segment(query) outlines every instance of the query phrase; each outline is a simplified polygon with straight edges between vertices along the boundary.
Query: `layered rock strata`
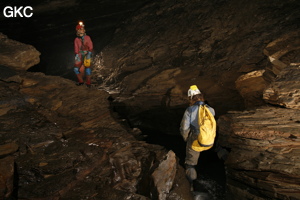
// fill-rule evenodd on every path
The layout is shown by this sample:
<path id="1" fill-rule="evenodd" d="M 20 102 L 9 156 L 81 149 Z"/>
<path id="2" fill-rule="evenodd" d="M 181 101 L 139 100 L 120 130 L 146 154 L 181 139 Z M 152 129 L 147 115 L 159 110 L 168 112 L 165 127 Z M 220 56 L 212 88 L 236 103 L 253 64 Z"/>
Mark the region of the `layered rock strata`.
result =
<path id="1" fill-rule="evenodd" d="M 0 65 L 3 65 L 15 69 L 13 70 L 18 70 L 22 71 L 26 70 L 40 62 L 40 52 L 35 49 L 32 45 L 24 44 L 14 40 L 10 39 L 5 35 L 1 33 L 0 34 L 0 41 L 1 45 L 0 52 Z"/>
<path id="2" fill-rule="evenodd" d="M 300 110 L 294 110 L 283 108 L 269 106 L 263 107 L 249 111 L 239 112 L 231 112 L 219 118 L 218 122 L 219 132 L 219 144 L 231 150 L 225 163 L 227 171 L 227 196 L 233 199 L 300 199 L 299 180 L 300 182 L 300 160 L 299 156 L 300 150 L 300 117 Z"/>
<path id="3" fill-rule="evenodd" d="M 32 73 L 19 70 L 29 63 L 34 64 L 36 57 L 29 57 L 28 60 L 19 60 L 19 65 L 13 66 L 10 62 L 2 64 L 15 70 L 15 73 L 8 73 L 0 79 L 0 180 L 0 199 L 119 199 L 177 199 L 181 198 L 192 199 L 189 189 L 189 184 L 184 175 L 183 169 L 179 166 L 177 157 L 172 151 L 168 151 L 161 146 L 148 144 L 135 138 L 139 133 L 123 125 L 117 114 L 111 111 L 108 92 L 83 86 L 79 87 L 75 85 L 73 81 L 40 73 Z M 18 45 L 12 48 L 19 52 Z M 30 49 L 23 54 L 30 55 Z"/>
<path id="4" fill-rule="evenodd" d="M 217 114 L 219 131 L 218 135 L 219 145 L 230 150 L 229 156 L 225 163 L 228 176 L 228 199 L 299 199 L 299 160 L 296 155 L 299 149 L 299 114 L 298 110 L 299 102 L 299 38 L 299 3 L 294 1 L 240 1 L 236 0 L 226 1 L 182 1 L 173 1 L 153 2 L 142 8 L 117 31 L 113 40 L 98 56 L 95 63 L 95 79 L 101 87 L 115 93 L 115 104 L 119 106 L 119 112 L 130 114 L 128 118 L 132 125 L 146 129 L 152 125 L 162 133 L 177 134 L 181 116 L 186 106 L 186 92 L 190 85 L 196 84 L 204 94 L 211 106 L 215 108 Z M 230 112 L 233 110 L 241 112 Z"/>
<path id="5" fill-rule="evenodd" d="M 239 78 L 236 82 L 237 87 L 246 101 L 251 102 L 251 106 L 255 105 L 255 102 L 264 101 L 270 105 L 252 109 L 242 112 L 232 112 L 220 117 L 218 121 L 219 133 L 219 144 L 231 151 L 225 163 L 227 170 L 227 195 L 233 199 L 300 199 L 300 162 L 299 158 L 300 146 L 300 117 L 299 96 L 300 80 L 299 75 L 300 71 L 299 58 L 299 33 L 292 32 L 281 37 L 268 44 L 264 51 L 269 57 L 270 64 L 263 73 L 251 72 Z"/>

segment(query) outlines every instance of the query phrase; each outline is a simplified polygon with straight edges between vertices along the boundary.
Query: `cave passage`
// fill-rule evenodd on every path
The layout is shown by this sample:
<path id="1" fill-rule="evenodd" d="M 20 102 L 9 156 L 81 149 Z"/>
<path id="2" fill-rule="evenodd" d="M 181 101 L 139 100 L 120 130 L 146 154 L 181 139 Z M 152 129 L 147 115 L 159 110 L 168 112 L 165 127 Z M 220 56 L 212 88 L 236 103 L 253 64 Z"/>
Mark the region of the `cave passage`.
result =
<path id="1" fill-rule="evenodd" d="M 35 23 L 25 19 L 12 19 L 4 21 L 7 25 L 3 32 L 13 39 L 35 46 L 41 53 L 41 62 L 27 71 L 42 72 L 48 75 L 60 76 L 69 79 L 74 80 L 75 76 L 73 72 L 73 41 L 75 37 L 74 29 L 78 19 L 76 15 L 71 15 L 62 18 L 59 16 L 54 17 L 50 14 L 46 12 L 38 15 L 35 12 L 34 17 Z M 225 189 L 225 173 L 223 161 L 219 159 L 214 149 L 212 149 L 201 153 L 197 167 L 198 178 L 195 184 L 195 190 L 206 192 L 213 196 L 213 199 L 224 199 Z M 87 16 L 83 17 L 87 25 L 87 32 L 92 38 L 95 45 L 95 53 L 98 53 L 110 41 L 116 26 L 123 19 L 125 15 L 132 12 L 132 8 L 122 12 L 116 12 L 112 16 Z M 164 146 L 166 149 L 171 150 L 176 154 L 179 159 L 179 164 L 184 167 L 185 149 L 185 143 L 179 134 L 170 135 L 161 133 L 154 129 L 142 129 L 142 134 L 146 136 L 144 140 L 148 143 Z M 136 8 L 142 5 L 133 1 Z M 65 13 L 70 12 L 62 9 Z M 89 7 L 93 3 L 88 3 Z M 122 7 L 117 8 L 121 10 Z M 99 8 L 92 8 L 94 10 Z"/>

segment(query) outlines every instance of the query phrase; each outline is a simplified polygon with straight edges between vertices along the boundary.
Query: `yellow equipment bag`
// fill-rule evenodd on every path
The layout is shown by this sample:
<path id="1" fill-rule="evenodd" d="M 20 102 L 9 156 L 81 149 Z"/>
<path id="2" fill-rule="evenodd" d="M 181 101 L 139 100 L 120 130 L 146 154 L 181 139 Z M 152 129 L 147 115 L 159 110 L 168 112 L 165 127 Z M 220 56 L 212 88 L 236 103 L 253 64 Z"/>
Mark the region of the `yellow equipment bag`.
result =
<path id="1" fill-rule="evenodd" d="M 213 146 L 216 134 L 216 122 L 214 117 L 206 105 L 201 105 L 200 104 L 198 113 L 199 117 L 198 121 L 200 129 L 200 132 L 198 136 L 198 139 L 194 141 L 192 145 L 192 149 L 198 152 L 199 152 L 210 149 Z"/>
<path id="2" fill-rule="evenodd" d="M 84 60 L 84 66 L 86 67 L 90 67 L 91 63 L 91 58 L 87 59 L 85 55 Z"/>

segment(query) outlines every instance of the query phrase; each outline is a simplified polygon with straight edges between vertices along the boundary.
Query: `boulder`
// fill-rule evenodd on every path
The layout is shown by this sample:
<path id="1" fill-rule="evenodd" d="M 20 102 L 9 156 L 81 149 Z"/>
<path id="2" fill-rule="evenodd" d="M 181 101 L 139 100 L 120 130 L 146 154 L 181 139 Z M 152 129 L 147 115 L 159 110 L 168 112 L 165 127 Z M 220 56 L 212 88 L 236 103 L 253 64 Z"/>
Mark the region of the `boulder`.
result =
<path id="1" fill-rule="evenodd" d="M 266 70 L 256 70 L 258 71 L 253 71 L 239 77 L 236 81 L 236 87 L 239 92 L 244 99 L 245 101 L 245 105 L 247 108 L 251 108 L 263 105 L 266 103 L 262 100 L 263 92 L 268 84 L 268 82 L 264 79 L 263 75 L 265 71 Z"/>
<path id="2" fill-rule="evenodd" d="M 10 68 L 16 71 L 25 71 L 31 67 L 39 63 L 40 61 L 40 52 L 38 51 L 31 45 L 24 44 L 20 42 L 10 39 L 6 36 L 4 34 L 0 33 L 0 40 L 1 44 L 0 55 L 0 65 L 2 65 Z"/>
<path id="3" fill-rule="evenodd" d="M 152 174 L 151 176 L 152 176 L 154 184 L 154 191 L 152 191 L 152 196 L 151 194 L 152 199 L 157 199 L 162 200 L 166 199 L 173 185 L 176 174 L 176 157 L 174 152 L 170 150 L 166 156 L 166 159 L 162 161 Z"/>

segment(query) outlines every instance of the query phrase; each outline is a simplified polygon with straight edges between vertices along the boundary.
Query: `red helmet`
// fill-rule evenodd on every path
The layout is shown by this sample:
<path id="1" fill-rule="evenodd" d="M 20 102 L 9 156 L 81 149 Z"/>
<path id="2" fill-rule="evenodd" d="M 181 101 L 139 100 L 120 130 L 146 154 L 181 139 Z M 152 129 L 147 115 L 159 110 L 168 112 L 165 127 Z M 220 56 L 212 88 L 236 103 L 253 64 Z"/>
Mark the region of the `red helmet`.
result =
<path id="1" fill-rule="evenodd" d="M 77 31 L 82 28 L 84 28 L 84 26 L 83 22 L 79 22 L 79 23 L 76 27 L 76 31 Z"/>

